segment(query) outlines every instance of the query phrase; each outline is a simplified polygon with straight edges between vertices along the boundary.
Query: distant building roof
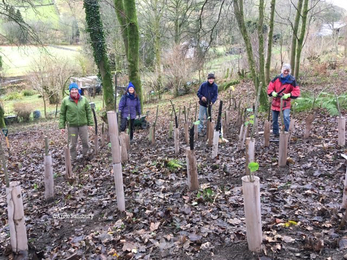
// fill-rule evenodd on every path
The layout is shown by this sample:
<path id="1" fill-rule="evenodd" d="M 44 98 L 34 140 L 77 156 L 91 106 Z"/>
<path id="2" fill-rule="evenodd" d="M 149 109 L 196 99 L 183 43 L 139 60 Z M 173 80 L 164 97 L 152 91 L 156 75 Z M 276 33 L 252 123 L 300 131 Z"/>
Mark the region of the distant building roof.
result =
<path id="1" fill-rule="evenodd" d="M 317 36 L 325 37 L 326 36 L 330 36 L 332 35 L 334 30 L 337 30 L 346 26 L 346 23 L 339 21 L 340 22 L 335 22 L 332 24 L 323 24 L 321 28 L 317 34 Z"/>

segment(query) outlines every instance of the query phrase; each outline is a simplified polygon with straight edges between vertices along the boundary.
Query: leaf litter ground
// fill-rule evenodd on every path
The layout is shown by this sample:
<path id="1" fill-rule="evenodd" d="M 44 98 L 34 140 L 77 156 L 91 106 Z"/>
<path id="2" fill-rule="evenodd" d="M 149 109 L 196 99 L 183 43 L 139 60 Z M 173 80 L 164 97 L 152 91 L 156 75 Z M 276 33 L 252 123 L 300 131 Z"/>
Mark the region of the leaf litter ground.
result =
<path id="1" fill-rule="evenodd" d="M 288 166 L 281 168 L 277 166 L 278 143 L 272 141 L 269 148 L 264 148 L 261 134 L 256 140 L 256 159 L 260 166 L 256 174 L 261 179 L 261 199 L 263 242 L 262 251 L 258 254 L 250 253 L 247 248 L 241 179 L 245 171 L 244 151 L 237 151 L 238 130 L 235 126 L 236 111 L 232 112 L 230 131 L 225 135 L 229 142 L 219 145 L 219 156 L 215 159 L 210 159 L 212 149 L 207 147 L 205 139 L 200 137 L 196 144 L 200 190 L 192 193 L 187 188 L 184 137 L 181 133 L 181 152 L 179 156 L 174 155 L 173 140 L 168 137 L 169 105 L 161 105 L 157 125 L 155 146 L 151 146 L 147 139 L 148 130 L 136 130 L 135 142 L 131 144 L 130 161 L 123 166 L 123 174 L 127 212 L 118 212 L 112 169 L 111 150 L 107 145 L 101 149 L 100 153 L 89 161 L 80 162 L 73 167 L 78 179 L 71 185 L 64 178 L 65 167 L 62 149 L 67 143 L 57 128 L 57 122 L 50 122 L 18 128 L 10 133 L 11 149 L 8 165 L 11 181 L 21 181 L 30 251 L 28 259 L 263 259 L 343 259 L 347 252 L 347 235 L 344 227 L 339 228 L 344 213 L 341 209 L 343 182 L 346 170 L 345 161 L 341 156 L 346 150 L 337 145 L 337 119 L 320 112 L 315 121 L 310 139 L 303 139 L 304 129 L 304 120 L 297 120 L 295 131 L 290 142 Z M 48 136 L 54 165 L 55 199 L 50 202 L 44 202 L 43 166 L 44 136 Z M 11 259 L 4 182 L 2 182 L 0 205 L 0 255 L 7 256 Z M 150 106 L 149 122 L 154 122 L 155 106 Z M 168 167 L 171 160 L 181 163 L 182 167 Z M 175 107 L 187 105 L 187 100 L 175 101 Z M 262 130 L 262 119 L 258 128 Z M 300 113 L 300 118 L 304 119 L 305 115 Z M 1 172 L 1 180 L 5 175 Z"/>

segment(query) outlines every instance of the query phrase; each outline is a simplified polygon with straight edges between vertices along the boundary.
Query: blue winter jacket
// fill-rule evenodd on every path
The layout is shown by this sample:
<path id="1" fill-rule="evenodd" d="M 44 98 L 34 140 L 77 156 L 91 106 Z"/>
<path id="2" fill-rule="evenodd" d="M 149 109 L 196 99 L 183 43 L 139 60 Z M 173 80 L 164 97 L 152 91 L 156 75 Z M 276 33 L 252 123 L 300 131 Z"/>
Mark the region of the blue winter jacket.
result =
<path id="1" fill-rule="evenodd" d="M 205 107 L 209 106 L 208 105 L 208 102 L 204 102 L 201 100 L 203 96 L 204 97 L 213 104 L 216 102 L 218 95 L 218 87 L 215 83 L 211 84 L 207 81 L 203 83 L 202 83 L 198 90 L 197 95 L 199 98 L 199 104 Z"/>
<path id="2" fill-rule="evenodd" d="M 127 118 L 129 115 L 130 113 L 130 118 L 134 120 L 137 114 L 140 115 L 141 113 L 141 105 L 140 101 L 138 97 L 136 97 L 133 99 L 131 99 L 128 94 L 123 95 L 120 101 L 119 106 L 119 111 L 121 111 L 121 114 L 122 118 Z"/>

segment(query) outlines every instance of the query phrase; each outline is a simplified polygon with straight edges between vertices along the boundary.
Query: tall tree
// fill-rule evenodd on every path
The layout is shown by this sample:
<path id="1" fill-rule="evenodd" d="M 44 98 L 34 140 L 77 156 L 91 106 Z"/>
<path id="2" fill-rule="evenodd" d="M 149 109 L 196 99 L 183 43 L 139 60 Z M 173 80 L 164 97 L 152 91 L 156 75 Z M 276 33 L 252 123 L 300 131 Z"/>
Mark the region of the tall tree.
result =
<path id="1" fill-rule="evenodd" d="M 252 78 L 255 88 L 255 92 L 257 92 L 259 81 L 260 74 L 256 70 L 256 63 L 253 55 L 253 51 L 250 39 L 245 22 L 244 17 L 243 4 L 243 0 L 234 0 L 233 3 L 235 16 L 237 21 L 238 26 L 243 38 L 245 43 L 248 61 L 248 63 L 251 73 Z M 268 107 L 267 96 L 263 87 L 262 90 L 260 94 L 260 104 L 264 107 Z M 262 18 L 261 16 L 258 18 Z M 259 30 L 258 28 L 258 32 L 259 34 Z M 261 7 L 264 8 L 264 6 Z M 262 20 L 261 23 L 263 23 Z M 264 69 L 261 70 L 264 71 Z"/>
<path id="2" fill-rule="evenodd" d="M 300 61 L 301 53 L 303 48 L 305 35 L 306 34 L 306 30 L 307 16 L 309 11 L 308 6 L 308 4 L 309 0 L 305 0 L 303 7 L 302 17 L 301 30 L 300 37 L 299 35 L 298 40 L 296 54 L 296 59 L 295 70 L 295 74 L 294 74 L 297 79 L 299 78 Z"/>
<path id="3" fill-rule="evenodd" d="M 275 10 L 276 0 L 271 0 L 270 9 L 269 31 L 268 38 L 267 57 L 266 61 L 265 70 L 265 79 L 267 83 L 270 81 L 270 70 L 271 64 L 272 48 L 273 40 L 274 24 L 274 20 Z"/>
<path id="4" fill-rule="evenodd" d="M 295 18 L 294 25 L 292 25 L 293 34 L 292 34 L 291 53 L 291 58 L 290 62 L 292 71 L 294 72 L 295 71 L 295 67 L 296 61 L 295 63 L 296 53 L 296 48 L 298 39 L 299 23 L 300 25 L 301 12 L 304 0 L 298 0 L 298 4 L 296 7 L 296 14 Z"/>
<path id="5" fill-rule="evenodd" d="M 89 33 L 91 45 L 92 45 L 95 63 L 97 64 L 99 71 L 101 75 L 103 86 L 103 95 L 107 111 L 114 110 L 114 97 L 112 83 L 112 78 L 107 54 L 106 49 L 105 39 L 103 30 L 103 26 L 100 15 L 100 8 L 98 0 L 84 0 L 84 7 L 86 15 L 87 27 L 87 32 Z"/>
<path id="6" fill-rule="evenodd" d="M 259 3 L 259 9 L 258 30 L 258 41 L 259 43 L 258 47 L 259 59 L 259 80 L 262 85 L 262 90 L 264 91 L 267 84 L 266 85 L 265 78 L 265 68 L 264 45 L 264 0 L 260 0 Z M 264 97 L 267 94 L 263 94 Z"/>
<path id="7" fill-rule="evenodd" d="M 115 0 L 115 7 L 118 19 L 122 27 L 124 26 L 126 34 L 123 31 L 122 35 L 124 42 L 127 54 L 128 64 L 128 72 L 130 81 L 134 84 L 136 92 L 140 98 L 142 104 L 143 103 L 142 92 L 142 88 L 140 76 L 139 71 L 139 34 L 136 9 L 135 0 Z"/>

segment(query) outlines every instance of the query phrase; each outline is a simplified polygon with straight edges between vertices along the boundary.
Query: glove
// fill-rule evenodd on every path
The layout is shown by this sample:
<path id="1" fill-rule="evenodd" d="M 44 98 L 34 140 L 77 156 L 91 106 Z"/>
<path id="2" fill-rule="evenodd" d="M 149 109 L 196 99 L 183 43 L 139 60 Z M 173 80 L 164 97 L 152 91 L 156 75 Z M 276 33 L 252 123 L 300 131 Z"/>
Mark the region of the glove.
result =
<path id="1" fill-rule="evenodd" d="M 277 97 L 278 96 L 277 92 L 273 91 L 272 94 L 273 97 Z"/>
<path id="2" fill-rule="evenodd" d="M 287 99 L 292 95 L 289 93 L 286 94 L 285 93 L 282 97 L 282 99 L 286 100 Z"/>

